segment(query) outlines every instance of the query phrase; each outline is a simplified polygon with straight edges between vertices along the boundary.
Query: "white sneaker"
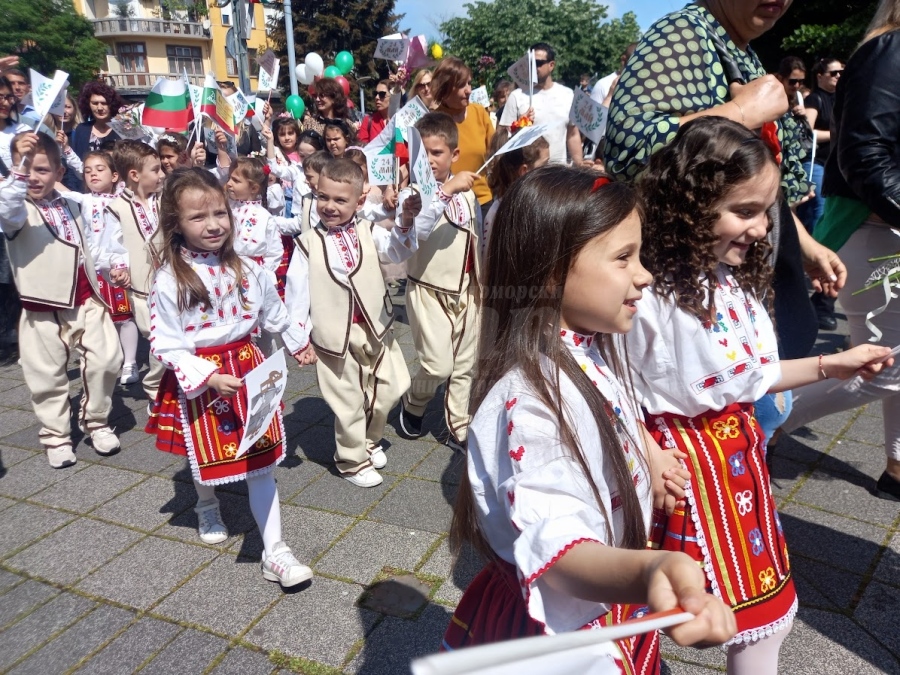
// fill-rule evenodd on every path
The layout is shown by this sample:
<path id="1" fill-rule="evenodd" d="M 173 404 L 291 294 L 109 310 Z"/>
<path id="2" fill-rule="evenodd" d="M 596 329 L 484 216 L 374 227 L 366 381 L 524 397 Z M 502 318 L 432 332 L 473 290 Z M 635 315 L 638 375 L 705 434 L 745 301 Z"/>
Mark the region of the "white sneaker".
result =
<path id="1" fill-rule="evenodd" d="M 120 378 L 120 384 L 125 385 L 129 385 L 135 383 L 139 380 L 138 369 L 137 364 L 124 364 L 123 366 Z"/>
<path id="2" fill-rule="evenodd" d="M 109 425 L 92 430 L 90 433 L 91 443 L 95 451 L 98 454 L 105 456 L 112 455 L 119 451 L 120 447 L 120 443 L 117 437 Z"/>
<path id="3" fill-rule="evenodd" d="M 227 530 L 222 520 L 218 500 L 202 506 L 196 506 L 194 510 L 197 514 L 199 523 L 198 530 L 201 541 L 208 544 L 218 544 L 224 542 L 228 537 Z"/>
<path id="4" fill-rule="evenodd" d="M 354 474 L 342 474 L 341 477 L 359 487 L 370 488 L 379 485 L 383 482 L 382 476 L 372 467 L 367 467 Z"/>
<path id="5" fill-rule="evenodd" d="M 313 578 L 313 572 L 308 566 L 300 564 L 293 555 L 289 547 L 283 542 L 278 542 L 272 554 L 267 558 L 264 551 L 261 567 L 263 576 L 266 580 L 279 582 L 285 588 L 294 586 Z"/>
<path id="6" fill-rule="evenodd" d="M 45 446 L 50 466 L 57 469 L 71 466 L 75 464 L 77 460 L 76 456 L 73 450 L 71 443 L 67 443 L 59 446 Z"/>
<path id="7" fill-rule="evenodd" d="M 369 457 L 372 464 L 375 469 L 381 469 L 385 467 L 387 463 L 387 459 L 382 445 L 379 445 L 369 451 Z"/>

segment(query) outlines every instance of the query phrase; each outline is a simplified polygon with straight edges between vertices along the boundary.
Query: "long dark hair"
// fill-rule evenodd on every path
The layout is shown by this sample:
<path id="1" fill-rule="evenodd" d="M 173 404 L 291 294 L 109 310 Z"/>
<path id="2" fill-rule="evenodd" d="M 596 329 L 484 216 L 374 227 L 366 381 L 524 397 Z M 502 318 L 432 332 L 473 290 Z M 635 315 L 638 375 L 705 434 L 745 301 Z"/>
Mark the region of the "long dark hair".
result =
<path id="1" fill-rule="evenodd" d="M 619 437 L 606 411 L 607 402 L 560 341 L 561 301 L 568 274 L 579 253 L 591 240 L 613 229 L 639 207 L 635 190 L 625 183 L 610 183 L 592 192 L 597 172 L 554 165 L 532 170 L 514 183 L 500 205 L 488 248 L 482 310 L 482 328 L 479 340 L 479 354 L 470 400 L 470 412 L 475 413 L 493 386 L 511 369 L 519 369 L 533 394 L 553 413 L 559 428 L 559 440 L 577 462 L 591 486 L 599 510 L 607 517 L 607 540 L 612 542 L 611 514 L 606 511 L 573 425 L 572 414 L 562 397 L 560 382 L 563 377 L 569 379 L 589 406 L 623 503 L 624 531 L 622 546 L 636 550 L 646 546 L 647 536 L 640 503 Z M 457 497 L 450 534 L 452 550 L 457 554 L 466 540 L 490 560 L 496 556 L 480 531 L 468 474 L 464 473 Z M 610 335 L 599 334 L 602 353 L 620 380 L 627 377 Z M 548 378 L 547 363 L 554 368 Z"/>
<path id="2" fill-rule="evenodd" d="M 244 272 L 242 262 L 233 247 L 234 221 L 223 189 L 216 178 L 209 172 L 200 168 L 176 168 L 167 180 L 160 200 L 159 215 L 159 225 L 163 235 L 162 264 L 168 264 L 176 281 L 178 292 L 178 307 L 181 312 L 197 306 L 210 307 L 212 303 L 206 287 L 187 261 L 182 250 L 186 243 L 180 231 L 180 199 L 187 190 L 195 190 L 212 193 L 221 197 L 228 212 L 231 230 L 218 253 L 222 266 L 230 268 L 235 276 L 235 287 L 242 297 Z"/>

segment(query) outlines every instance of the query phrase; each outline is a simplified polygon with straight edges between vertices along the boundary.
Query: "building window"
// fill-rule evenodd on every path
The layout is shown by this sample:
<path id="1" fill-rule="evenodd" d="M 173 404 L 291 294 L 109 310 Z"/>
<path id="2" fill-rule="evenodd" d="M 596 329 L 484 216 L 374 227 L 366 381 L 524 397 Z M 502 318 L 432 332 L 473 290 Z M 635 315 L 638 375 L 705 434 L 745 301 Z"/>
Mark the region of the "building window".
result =
<path id="1" fill-rule="evenodd" d="M 221 15 L 221 22 L 223 26 L 230 26 L 231 24 L 231 19 L 230 14 L 227 14 L 223 12 Z"/>
<path id="2" fill-rule="evenodd" d="M 236 77 L 238 76 L 236 60 L 230 56 L 226 58 L 226 63 L 227 75 L 230 77 Z"/>
<path id="3" fill-rule="evenodd" d="M 166 50 L 168 59 L 169 71 L 171 73 L 179 74 L 185 71 L 189 74 L 198 75 L 204 75 L 201 50 L 199 47 L 176 46 L 167 45 Z"/>
<path id="4" fill-rule="evenodd" d="M 122 72 L 127 73 L 147 73 L 146 50 L 145 43 L 117 43 L 118 56 Z"/>
<path id="5" fill-rule="evenodd" d="M 247 50 L 249 66 L 249 77 L 255 78 L 258 77 L 259 70 L 259 66 L 257 62 L 257 58 L 258 50 L 254 48 L 248 48 Z"/>

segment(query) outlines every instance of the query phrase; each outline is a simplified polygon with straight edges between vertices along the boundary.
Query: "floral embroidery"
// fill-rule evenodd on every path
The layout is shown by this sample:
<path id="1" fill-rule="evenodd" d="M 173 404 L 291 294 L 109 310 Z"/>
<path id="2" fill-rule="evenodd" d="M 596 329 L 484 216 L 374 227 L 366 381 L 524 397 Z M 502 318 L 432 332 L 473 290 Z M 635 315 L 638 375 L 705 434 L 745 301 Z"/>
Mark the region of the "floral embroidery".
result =
<path id="1" fill-rule="evenodd" d="M 252 350 L 249 345 L 244 345 L 239 351 L 239 360 L 247 360 L 251 358 L 252 354 Z"/>
<path id="2" fill-rule="evenodd" d="M 229 411 L 230 411 L 230 404 L 228 400 L 223 399 L 219 399 L 213 402 L 213 406 L 215 410 L 215 415 L 220 415 Z"/>
<path id="3" fill-rule="evenodd" d="M 740 425 L 738 418 L 732 415 L 724 421 L 720 420 L 713 423 L 713 428 L 717 439 L 721 440 L 734 439 L 738 438 Z"/>
<path id="4" fill-rule="evenodd" d="M 740 515 L 747 515 L 752 509 L 753 495 L 750 490 L 746 490 L 735 494 L 735 499 Z"/>
<path id="5" fill-rule="evenodd" d="M 220 368 L 222 367 L 222 362 L 220 354 L 213 354 L 211 355 L 204 355 L 202 358 L 213 363 Z"/>
<path id="6" fill-rule="evenodd" d="M 219 432 L 225 434 L 230 434 L 235 430 L 235 426 L 232 421 L 228 420 L 229 421 L 224 421 L 217 427 Z"/>
<path id="7" fill-rule="evenodd" d="M 759 573 L 758 577 L 761 584 L 761 592 L 767 592 L 773 590 L 776 585 L 775 574 L 773 568 L 770 567 Z"/>
<path id="8" fill-rule="evenodd" d="M 731 468 L 731 472 L 734 477 L 736 477 L 744 475 L 746 471 L 746 467 L 744 465 L 744 453 L 740 451 L 733 454 L 729 457 L 728 462 Z"/>
<path id="9" fill-rule="evenodd" d="M 523 446 L 519 446 L 516 450 L 509 450 L 509 456 L 513 459 L 518 462 L 522 459 L 525 450 Z"/>
<path id="10" fill-rule="evenodd" d="M 752 553 L 756 556 L 760 556 L 764 549 L 763 538 L 759 528 L 755 528 L 748 533 L 748 540 L 751 545 Z"/>
<path id="11" fill-rule="evenodd" d="M 229 443 L 224 445 L 222 449 L 226 457 L 231 458 L 235 457 L 237 452 L 237 443 Z"/>
<path id="12" fill-rule="evenodd" d="M 715 322 L 709 319 L 704 319 L 702 322 L 704 329 L 711 333 L 728 332 L 728 328 L 724 321 L 724 316 L 721 312 L 717 312 Z"/>
<path id="13" fill-rule="evenodd" d="M 267 447 L 271 445 L 272 441 L 270 434 L 266 433 L 255 443 L 255 447 L 262 449 Z"/>

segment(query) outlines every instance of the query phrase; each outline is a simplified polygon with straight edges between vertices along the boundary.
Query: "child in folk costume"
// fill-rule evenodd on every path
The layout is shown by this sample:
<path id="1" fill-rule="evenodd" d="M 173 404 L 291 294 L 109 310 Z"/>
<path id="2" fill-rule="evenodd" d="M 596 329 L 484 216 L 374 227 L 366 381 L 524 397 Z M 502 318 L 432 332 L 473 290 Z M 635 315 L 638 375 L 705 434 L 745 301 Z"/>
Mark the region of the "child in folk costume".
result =
<path id="1" fill-rule="evenodd" d="M 772 299 L 768 211 L 778 200 L 780 172 L 773 149 L 747 128 L 723 118 L 703 117 L 682 126 L 673 142 L 653 156 L 640 184 L 646 207 L 643 257 L 655 280 L 642 302 L 633 329 L 626 337 L 633 382 L 646 415 L 647 426 L 661 446 L 686 452 L 691 475 L 686 506 L 668 518 L 664 547 L 687 552 L 702 565 L 712 591 L 735 610 L 739 632 L 727 645 L 729 674 L 776 674 L 779 650 L 796 614 L 797 600 L 785 542 L 771 489 L 762 434 L 755 418 L 753 402 L 768 392 L 782 391 L 827 378 L 847 378 L 859 371 L 868 378 L 881 369 L 890 349 L 866 344 L 839 354 L 779 362 L 778 347 L 769 309 Z"/>
<path id="2" fill-rule="evenodd" d="M 374 487 L 384 480 L 377 470 L 386 466 L 387 459 L 381 443 L 387 415 L 410 384 L 405 360 L 391 332 L 392 306 L 378 263 L 379 259 L 400 263 L 416 250 L 416 238 L 411 230 L 421 207 L 421 198 L 416 195 L 406 199 L 399 225 L 390 231 L 356 217 L 364 199 L 362 170 L 349 159 L 334 159 L 324 166 L 318 180 L 318 226 L 297 237 L 297 252 L 292 259 L 287 282 L 287 302 L 292 317 L 308 336 L 305 363 L 317 362 L 317 376 L 322 395 L 335 414 L 336 463 L 342 477 L 358 487 Z"/>
<path id="3" fill-rule="evenodd" d="M 156 147 L 163 172 L 168 176 L 178 167 L 204 166 L 206 159 L 206 152 L 202 143 L 196 143 L 190 150 L 188 146 L 188 139 L 182 134 L 168 132 L 158 137 Z"/>
<path id="4" fill-rule="evenodd" d="M 68 367 L 71 348 L 79 352 L 84 393 L 79 418 L 82 429 L 89 435 L 95 451 L 106 456 L 119 450 L 119 441 L 108 424 L 112 394 L 122 357 L 116 333 L 97 285 L 97 269 L 107 270 L 114 283 L 128 285 L 128 270 L 114 265 L 113 256 L 99 246 L 77 203 L 57 193 L 54 186 L 64 175 L 59 147 L 49 136 L 27 132 L 16 135 L 12 141 L 13 174 L 0 187 L 0 227 L 5 235 L 9 258 L 23 310 L 19 325 L 20 361 L 36 415 L 41 423 L 40 440 L 54 469 L 69 466 L 76 462 L 71 438 Z"/>
<path id="5" fill-rule="evenodd" d="M 122 241 L 127 252 L 131 284 L 129 293 L 132 312 L 139 331 L 145 338 L 149 338 L 151 323 L 147 302 L 153 274 L 160 264 L 160 248 L 162 241 L 158 228 L 158 198 L 165 176 L 158 156 L 152 147 L 139 141 L 124 140 L 116 143 L 113 154 L 114 163 L 126 187 L 117 198 L 111 201 L 106 208 L 105 227 Z M 159 360 L 151 357 L 149 361 L 149 371 L 145 374 L 142 385 L 150 403 L 154 402 L 164 368 Z"/>
<path id="6" fill-rule="evenodd" d="M 323 135 L 326 149 L 333 158 L 338 158 L 343 157 L 347 148 L 353 145 L 356 141 L 355 135 L 346 122 L 342 120 L 328 120 L 325 124 Z"/>
<path id="7" fill-rule="evenodd" d="M 704 576 L 686 554 L 646 550 L 652 507 L 671 511 L 683 496 L 687 473 L 677 465 L 677 453 L 662 452 L 639 422 L 636 404 L 620 380 L 625 367 L 618 358 L 614 337 L 629 330 L 642 289 L 652 280 L 639 261 L 641 216 L 634 190 L 589 171 L 551 165 L 531 172 L 513 184 L 500 209 L 486 264 L 483 329 L 471 402 L 474 413 L 469 429 L 467 461 L 454 510 L 450 542 L 457 555 L 464 541 L 474 545 L 490 562 L 468 587 L 446 632 L 442 647 L 446 650 L 521 637 L 599 627 L 623 620 L 620 603 L 649 601 L 655 611 L 680 606 L 698 617 L 669 631 L 680 644 L 726 641 L 735 631 L 733 614 L 719 599 L 704 593 Z M 630 674 L 633 645 L 623 640 L 600 655 Z"/>
<path id="8" fill-rule="evenodd" d="M 299 353 L 303 334 L 293 325 L 269 275 L 253 261 L 238 256 L 233 247 L 234 225 L 223 191 L 212 174 L 199 168 L 176 170 L 169 179 L 160 204 L 163 265 L 154 278 L 149 302 L 153 318 L 151 351 L 167 367 L 146 430 L 157 435 L 157 446 L 160 450 L 188 456 L 198 496 L 197 507 L 200 539 L 207 543 L 219 543 L 227 538 L 213 486 L 246 479 L 250 506 L 263 540 L 262 576 L 287 588 L 311 579 L 312 571 L 297 561 L 282 539 L 280 509 L 273 469 L 284 459 L 284 431 L 281 411 L 277 412 L 265 434 L 241 457 L 236 456 L 248 417 L 248 401 L 241 379 L 264 359 L 250 338 L 257 327 L 282 335 L 289 352 Z"/>
<path id="9" fill-rule="evenodd" d="M 457 125 L 448 114 L 436 112 L 427 114 L 416 123 L 437 182 L 440 186 L 437 200 L 446 207 L 438 213 L 438 221 L 426 238 L 419 235 L 418 252 L 409 259 L 406 300 L 409 323 L 420 364 L 409 391 L 402 401 L 400 420 L 401 431 L 407 438 L 420 438 L 424 433 L 422 426 L 425 409 L 439 386 L 446 381 L 445 404 L 446 423 L 450 434 L 447 444 L 459 450 L 464 450 L 469 419 L 468 402 L 476 351 L 479 301 L 478 274 L 480 265 L 477 240 L 480 229 L 481 211 L 472 188 L 477 174 L 464 172 L 451 176 L 452 165 L 459 157 Z"/>

